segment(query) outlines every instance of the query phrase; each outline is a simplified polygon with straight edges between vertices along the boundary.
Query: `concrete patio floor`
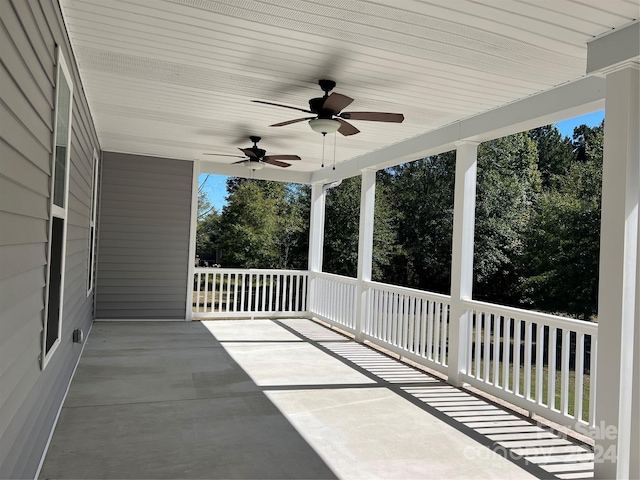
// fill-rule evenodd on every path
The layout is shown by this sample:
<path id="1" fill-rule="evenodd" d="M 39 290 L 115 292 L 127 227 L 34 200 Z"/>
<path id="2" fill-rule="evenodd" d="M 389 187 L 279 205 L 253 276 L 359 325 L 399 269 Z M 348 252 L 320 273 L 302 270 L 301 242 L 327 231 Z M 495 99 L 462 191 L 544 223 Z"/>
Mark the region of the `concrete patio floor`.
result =
<path id="1" fill-rule="evenodd" d="M 467 478 L 588 478 L 593 476 L 593 454 L 588 448 L 564 438 L 520 416 L 456 388 L 310 320 L 237 320 L 198 322 L 95 322 L 67 397 L 39 478 L 310 478 L 374 479 Z"/>

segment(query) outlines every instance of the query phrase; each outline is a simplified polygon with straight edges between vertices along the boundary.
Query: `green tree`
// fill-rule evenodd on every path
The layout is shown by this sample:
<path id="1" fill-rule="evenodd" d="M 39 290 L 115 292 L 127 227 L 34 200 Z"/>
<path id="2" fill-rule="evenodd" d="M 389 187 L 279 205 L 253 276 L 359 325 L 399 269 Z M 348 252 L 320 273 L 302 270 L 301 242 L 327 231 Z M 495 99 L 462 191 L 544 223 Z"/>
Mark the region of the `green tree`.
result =
<path id="1" fill-rule="evenodd" d="M 486 300 L 518 305 L 522 281 L 522 256 L 524 255 L 525 235 L 528 229 L 534 203 L 541 190 L 540 174 L 537 168 L 537 152 L 535 144 L 525 132 L 482 143 L 478 149 L 478 167 L 474 263 L 474 297 Z"/>
<path id="2" fill-rule="evenodd" d="M 552 186 L 552 182 L 558 177 L 566 174 L 575 156 L 573 151 L 574 147 L 570 138 L 562 136 L 558 129 L 555 125 L 547 125 L 529 131 L 528 133 L 531 139 L 535 142 L 538 155 L 538 168 L 540 172 L 543 188 L 548 188 Z"/>
<path id="3" fill-rule="evenodd" d="M 360 195 L 361 176 L 344 179 L 340 186 L 326 190 L 324 237 L 323 271 L 340 275 L 355 277 L 357 273 L 359 227 Z"/>
<path id="4" fill-rule="evenodd" d="M 390 168 L 378 173 L 379 183 L 384 186 L 389 199 L 389 204 L 394 213 L 393 222 L 396 233 L 396 242 L 390 250 L 391 261 L 383 268 L 382 281 L 442 293 L 448 293 L 450 289 L 451 246 L 453 213 L 453 193 L 455 173 L 455 152 L 447 152 Z"/>
<path id="5" fill-rule="evenodd" d="M 598 265 L 599 260 L 600 212 L 603 148 L 603 125 L 591 128 L 583 124 L 574 131 L 573 144 L 575 157 L 566 174 L 555 178 L 554 187 L 545 192 L 538 201 L 528 237 L 528 244 L 524 259 L 528 269 L 524 285 L 523 302 L 537 309 L 554 313 L 568 314 L 587 320 L 597 313 Z"/>
<path id="6" fill-rule="evenodd" d="M 222 261 L 225 266 L 247 268 L 274 268 L 278 266 L 278 252 L 275 242 L 277 230 L 277 202 L 265 193 L 265 189 L 258 185 L 258 181 L 241 181 L 234 185 L 227 199 L 227 204 L 223 209 L 219 224 L 220 228 L 219 244 L 222 251 Z"/>

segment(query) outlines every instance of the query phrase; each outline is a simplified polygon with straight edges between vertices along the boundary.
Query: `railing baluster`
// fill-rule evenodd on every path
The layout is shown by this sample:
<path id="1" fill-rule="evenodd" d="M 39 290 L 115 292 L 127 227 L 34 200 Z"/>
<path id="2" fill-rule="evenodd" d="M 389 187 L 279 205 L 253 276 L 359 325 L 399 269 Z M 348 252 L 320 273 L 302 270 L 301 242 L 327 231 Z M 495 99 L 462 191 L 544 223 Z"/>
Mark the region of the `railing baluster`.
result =
<path id="1" fill-rule="evenodd" d="M 483 375 L 483 379 L 486 383 L 490 382 L 489 372 L 490 372 L 490 340 L 491 326 L 492 314 L 484 313 L 484 329 L 483 352 L 483 360 L 484 364 Z"/>
<path id="2" fill-rule="evenodd" d="M 588 416 L 589 418 L 588 422 L 591 427 L 595 427 L 595 409 L 596 405 L 595 386 L 597 385 L 596 368 L 598 345 L 598 338 L 597 334 L 591 334 L 590 353 L 590 372 L 589 395 L 589 412 Z"/>
<path id="3" fill-rule="evenodd" d="M 201 274 L 199 273 L 197 274 L 196 291 L 196 312 L 200 312 L 200 294 Z"/>
<path id="4" fill-rule="evenodd" d="M 435 332 L 434 335 L 434 360 L 438 363 L 442 363 L 441 358 L 441 352 L 440 333 L 442 318 L 442 312 L 443 304 L 437 301 L 436 306 Z"/>
<path id="5" fill-rule="evenodd" d="M 226 284 L 226 312 L 230 312 L 231 291 L 231 273 L 227 273 Z"/>
<path id="6" fill-rule="evenodd" d="M 518 319 L 514 319 L 515 323 L 514 342 L 514 361 L 513 378 L 514 394 L 517 396 L 521 395 L 520 380 L 520 372 L 521 350 L 522 321 Z"/>
<path id="7" fill-rule="evenodd" d="M 581 421 L 583 416 L 583 410 L 582 405 L 584 392 L 583 387 L 584 361 L 584 333 L 576 333 L 575 366 L 575 397 L 574 414 L 576 421 Z"/>
<path id="8" fill-rule="evenodd" d="M 475 321 L 475 365 L 474 374 L 475 378 L 480 379 L 482 378 L 481 371 L 481 349 L 482 351 L 481 337 L 483 321 L 483 312 L 476 310 L 475 313 L 476 320 Z"/>
<path id="9" fill-rule="evenodd" d="M 510 390 L 510 377 L 511 349 L 512 342 L 511 341 L 511 329 L 512 319 L 509 317 L 504 317 L 504 324 L 503 349 L 504 353 L 503 372 L 503 377 L 504 389 L 507 391 L 513 391 L 512 384 Z"/>
<path id="10" fill-rule="evenodd" d="M 237 309 L 238 299 L 238 288 L 239 276 L 237 272 L 234 272 L 234 287 L 233 302 L 233 306 L 232 311 L 236 312 L 238 308 Z"/>
<path id="11" fill-rule="evenodd" d="M 564 416 L 568 413 L 568 402 L 569 380 L 570 347 L 570 329 L 563 329 L 562 334 L 562 349 L 561 382 L 561 411 Z"/>
<path id="12" fill-rule="evenodd" d="M 421 326 L 420 355 L 421 357 L 426 358 L 427 329 L 427 319 L 429 307 L 429 300 L 425 299 L 421 299 Z"/>
<path id="13" fill-rule="evenodd" d="M 411 353 L 415 353 L 418 351 L 417 346 L 417 339 L 418 337 L 416 329 L 419 324 L 416 320 L 417 313 L 418 307 L 416 304 L 417 303 L 415 298 L 411 297 L 409 301 L 409 324 L 411 325 L 409 331 L 409 350 Z"/>
<path id="14" fill-rule="evenodd" d="M 429 300 L 428 324 L 427 345 L 427 358 L 430 360 L 434 360 L 433 353 L 433 344 L 434 320 L 436 304 L 435 300 Z"/>
<path id="15" fill-rule="evenodd" d="M 292 311 L 292 298 L 293 288 L 293 284 L 292 279 L 290 274 L 288 277 L 289 288 L 288 293 L 289 296 L 288 301 L 288 311 Z"/>
<path id="16" fill-rule="evenodd" d="M 549 327 L 549 335 L 548 380 L 548 407 L 555 410 L 556 384 L 556 366 L 557 344 L 557 327 Z"/>
<path id="17" fill-rule="evenodd" d="M 493 383 L 496 387 L 500 387 L 499 377 L 500 355 L 500 335 L 501 317 L 498 315 L 494 315 L 493 324 Z"/>
<path id="18" fill-rule="evenodd" d="M 441 340 L 440 344 L 441 346 L 441 363 L 444 367 L 448 364 L 447 355 L 447 338 L 449 315 L 449 310 L 448 305 L 442 303 L 442 317 Z"/>
<path id="19" fill-rule="evenodd" d="M 541 322 L 536 326 L 538 326 L 536 340 L 537 345 L 536 362 L 536 401 L 539 405 L 543 403 L 543 378 L 544 364 L 543 360 L 544 350 L 544 326 Z"/>
<path id="20" fill-rule="evenodd" d="M 531 356 L 532 344 L 532 323 L 527 321 L 525 324 L 525 365 L 524 372 L 525 376 L 524 395 L 526 399 L 531 399 L 531 370 L 532 360 Z"/>

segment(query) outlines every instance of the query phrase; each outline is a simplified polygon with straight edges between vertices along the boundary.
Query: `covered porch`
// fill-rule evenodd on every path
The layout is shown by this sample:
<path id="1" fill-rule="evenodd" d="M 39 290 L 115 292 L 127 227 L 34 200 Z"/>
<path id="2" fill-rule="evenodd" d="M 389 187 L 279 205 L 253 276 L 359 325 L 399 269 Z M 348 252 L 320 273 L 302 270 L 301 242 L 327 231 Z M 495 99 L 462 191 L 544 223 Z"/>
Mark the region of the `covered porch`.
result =
<path id="1" fill-rule="evenodd" d="M 305 318 L 187 322 L 95 322 L 65 402 L 40 475 L 41 478 L 494 478 L 588 478 L 593 476 L 593 452 L 589 447 L 545 427 L 520 414 L 458 388 L 382 352 L 356 342 L 335 330 Z"/>

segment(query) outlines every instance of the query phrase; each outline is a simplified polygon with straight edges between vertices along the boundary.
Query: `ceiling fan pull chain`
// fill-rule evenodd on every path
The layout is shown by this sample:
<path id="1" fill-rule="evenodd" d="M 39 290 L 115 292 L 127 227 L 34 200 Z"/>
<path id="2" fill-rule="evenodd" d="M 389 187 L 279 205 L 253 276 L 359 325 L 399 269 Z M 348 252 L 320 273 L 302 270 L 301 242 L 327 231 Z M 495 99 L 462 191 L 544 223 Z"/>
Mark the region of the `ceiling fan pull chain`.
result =
<path id="1" fill-rule="evenodd" d="M 322 163 L 321 167 L 324 168 L 325 149 L 325 141 L 326 133 L 322 133 L 323 137 L 322 138 Z"/>
<path id="2" fill-rule="evenodd" d="M 336 147 L 337 137 L 337 133 L 334 133 L 334 143 L 333 162 L 333 170 L 337 169 L 336 168 Z"/>

